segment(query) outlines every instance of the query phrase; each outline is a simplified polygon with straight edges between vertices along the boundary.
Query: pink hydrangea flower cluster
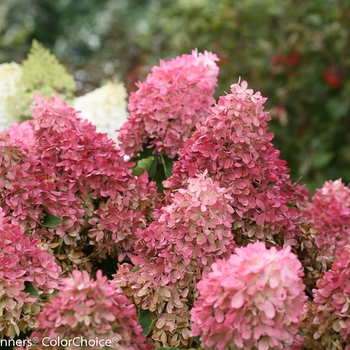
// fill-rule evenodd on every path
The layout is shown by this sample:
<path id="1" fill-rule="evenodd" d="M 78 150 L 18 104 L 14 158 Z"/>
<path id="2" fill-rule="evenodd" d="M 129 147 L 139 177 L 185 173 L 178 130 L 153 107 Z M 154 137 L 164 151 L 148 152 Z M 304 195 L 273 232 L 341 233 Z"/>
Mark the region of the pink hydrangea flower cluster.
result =
<path id="1" fill-rule="evenodd" d="M 12 125 L 9 129 L 9 133 L 10 137 L 18 141 L 23 143 L 24 146 L 31 147 L 33 146 L 35 142 L 33 126 L 33 122 L 30 120 L 21 123 L 15 122 Z"/>
<path id="2" fill-rule="evenodd" d="M 257 242 L 248 246 L 235 249 L 235 253 L 227 260 L 218 260 L 212 266 L 212 271 L 205 275 L 197 285 L 200 295 L 191 312 L 193 324 L 192 331 L 194 335 L 200 335 L 201 343 L 204 348 L 221 350 L 228 349 L 257 349 L 261 350 L 274 349 L 283 349 L 285 345 L 291 345 L 298 330 L 306 310 L 304 304 L 307 298 L 304 292 L 304 286 L 301 278 L 303 274 L 299 260 L 291 251 L 289 246 L 277 250 L 273 247 L 267 250 L 263 242 Z"/>
<path id="3" fill-rule="evenodd" d="M 247 88 L 247 82 L 242 80 L 242 84 L 232 84 L 230 94 L 220 97 L 218 104 L 211 108 L 211 115 L 186 142 L 184 148 L 179 151 L 179 161 L 174 163 L 173 175 L 165 182 L 165 186 L 173 190 L 180 187 L 187 178 L 193 177 L 196 172 L 207 169 L 210 176 L 220 182 L 220 186 L 229 188 L 232 199 L 231 203 L 234 208 L 233 218 L 235 222 L 235 228 L 245 236 L 272 240 L 274 235 L 279 235 L 283 245 L 284 235 L 292 246 L 296 244 L 295 235 L 302 235 L 298 226 L 301 221 L 301 215 L 308 203 L 307 198 L 308 192 L 300 185 L 291 181 L 285 161 L 279 158 L 280 152 L 274 148 L 271 142 L 273 134 L 268 132 L 268 122 L 271 118 L 269 114 L 264 111 L 264 104 L 266 100 L 260 93 Z"/>
<path id="4" fill-rule="evenodd" d="M 314 226 L 318 232 L 315 236 L 316 245 L 319 251 L 319 255 L 318 260 L 321 261 L 325 269 L 332 264 L 337 250 L 342 249 L 345 245 L 350 244 L 350 188 L 342 183 L 341 179 L 326 182 L 322 188 L 318 190 L 312 199 L 311 207 L 306 213 L 314 223 Z"/>
<path id="5" fill-rule="evenodd" d="M 168 62 L 160 61 L 160 65 L 154 67 L 145 82 L 137 83 L 138 90 L 130 95 L 128 107 L 130 115 L 121 128 L 119 136 L 121 150 L 127 155 L 134 157 L 150 142 L 148 147 L 154 147 L 154 152 L 161 153 L 171 158 L 175 157 L 185 141 L 189 138 L 197 123 L 202 122 L 208 117 L 209 113 L 208 109 L 215 101 L 213 97 L 217 80 L 219 69 L 215 62 L 219 58 L 214 54 L 209 52 L 199 53 L 195 49 L 191 55 L 185 54 Z"/>
<path id="6" fill-rule="evenodd" d="M 46 183 L 41 179 L 46 177 L 38 167 L 38 159 L 23 144 L 12 138 L 7 130 L 0 135 L 0 206 L 7 217 L 11 218 L 11 222 L 20 226 L 27 233 L 39 225 L 41 220 L 44 216 L 42 202 L 43 204 L 42 192 L 45 191 Z"/>
<path id="7" fill-rule="evenodd" d="M 138 230 L 139 239 L 136 244 L 135 251 L 136 256 L 131 259 L 137 268 L 125 264 L 120 268 L 115 276 L 119 286 L 125 290 L 126 294 L 132 297 L 136 304 L 145 310 L 149 310 L 159 316 L 155 325 L 155 331 L 152 338 L 165 346 L 178 346 L 180 342 L 187 346 L 189 335 L 189 306 L 196 294 L 195 285 L 201 278 L 203 272 L 215 261 L 217 257 L 228 258 L 236 246 L 231 230 L 232 222 L 232 208 L 229 203 L 231 198 L 226 189 L 222 188 L 204 173 L 188 180 L 187 188 L 179 189 L 172 194 L 172 203 L 159 210 L 158 221 L 154 221 L 145 231 Z"/>
<path id="8" fill-rule="evenodd" d="M 107 277 L 103 276 L 100 270 L 97 272 L 96 279 L 92 279 L 86 271 L 81 272 L 74 269 L 71 277 L 63 280 L 63 286 L 57 297 L 51 298 L 39 316 L 39 327 L 32 333 L 31 337 L 55 339 L 73 339 L 76 337 L 82 337 L 87 340 L 97 339 L 105 341 L 110 340 L 109 348 L 124 350 L 154 349 L 153 345 L 145 343 L 146 338 L 141 334 L 142 330 L 141 325 L 137 323 L 136 311 L 134 307 L 125 296 L 116 289 L 116 283 L 112 281 L 108 281 Z M 51 349 L 76 349 L 76 346 L 52 346 Z M 82 345 L 80 349 L 101 349 L 101 346 L 86 346 Z"/>
<path id="9" fill-rule="evenodd" d="M 339 343 L 344 343 L 348 344 L 346 349 L 350 348 L 350 269 L 350 245 L 346 245 L 341 251 L 336 252 L 336 257 L 330 270 L 326 272 L 322 278 L 318 280 L 316 286 L 318 288 L 313 290 L 314 296 L 313 306 L 314 318 L 313 323 L 318 328 L 313 337 L 317 342 L 321 342 L 324 349 L 333 349 L 332 345 L 337 338 Z"/>
<path id="10" fill-rule="evenodd" d="M 30 283 L 36 290 L 39 295 L 48 294 L 52 293 L 60 288 L 60 282 L 59 275 L 61 270 L 56 264 L 53 256 L 49 255 L 40 245 L 40 241 L 25 236 L 23 230 L 18 226 L 9 222 L 9 218 L 6 218 L 0 207 L 0 315 L 1 319 L 0 326 L 0 339 L 5 336 L 12 338 L 19 335 L 21 331 L 24 333 L 36 327 L 37 323 L 35 317 L 43 306 L 44 302 L 36 296 L 30 295 L 26 288 L 26 283 Z"/>
<path id="11" fill-rule="evenodd" d="M 131 172 L 132 163 L 125 163 L 119 151 L 115 147 L 115 143 L 104 134 L 96 133 L 96 127 L 86 120 L 79 118 L 77 112 L 56 96 L 49 99 L 36 97 L 36 105 L 33 112 L 36 143 L 33 150 L 39 161 L 39 167 L 46 176 L 45 182 L 50 185 L 50 192 L 46 194 L 44 201 L 52 214 L 63 218 L 62 224 L 51 232 L 63 238 L 66 245 L 76 246 L 79 240 L 84 245 L 94 245 L 97 253 L 102 257 L 107 253 L 113 255 L 117 252 L 121 253 L 131 251 L 134 238 L 133 234 L 136 228 L 145 227 L 147 223 L 147 215 L 154 208 L 157 194 L 154 183 L 149 183 L 147 173 L 135 178 Z"/>

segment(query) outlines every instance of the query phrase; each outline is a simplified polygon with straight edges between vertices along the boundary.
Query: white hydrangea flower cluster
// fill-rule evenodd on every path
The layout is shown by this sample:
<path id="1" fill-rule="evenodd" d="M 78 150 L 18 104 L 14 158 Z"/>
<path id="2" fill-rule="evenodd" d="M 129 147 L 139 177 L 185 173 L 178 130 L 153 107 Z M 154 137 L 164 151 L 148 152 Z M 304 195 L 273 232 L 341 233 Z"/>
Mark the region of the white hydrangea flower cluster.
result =
<path id="1" fill-rule="evenodd" d="M 7 103 L 9 97 L 16 93 L 16 85 L 22 74 L 22 69 L 20 65 L 14 62 L 10 63 L 0 64 L 0 130 L 8 128 L 16 121 L 16 118 L 8 112 Z"/>
<path id="2" fill-rule="evenodd" d="M 96 126 L 98 132 L 105 133 L 118 144 L 118 132 L 115 131 L 120 128 L 127 119 L 128 114 L 127 111 L 127 103 L 126 101 L 127 93 L 123 83 L 114 83 L 110 82 L 105 85 L 76 99 L 74 103 L 74 108 L 82 112 L 81 117 L 87 119 Z"/>

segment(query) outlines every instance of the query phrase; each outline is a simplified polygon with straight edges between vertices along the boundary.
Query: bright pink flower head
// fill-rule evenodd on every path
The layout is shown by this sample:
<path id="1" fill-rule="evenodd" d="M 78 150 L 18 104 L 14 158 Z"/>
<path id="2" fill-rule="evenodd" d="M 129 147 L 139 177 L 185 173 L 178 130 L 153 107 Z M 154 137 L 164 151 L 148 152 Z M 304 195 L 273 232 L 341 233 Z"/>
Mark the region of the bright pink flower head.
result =
<path id="1" fill-rule="evenodd" d="M 30 148 L 33 146 L 35 142 L 33 126 L 33 122 L 30 120 L 21 123 L 15 122 L 12 125 L 8 130 L 9 134 L 11 138 L 23 143 L 23 145 Z"/>
<path id="2" fill-rule="evenodd" d="M 123 124 L 119 136 L 121 151 L 130 156 L 136 156 L 150 140 L 149 146 L 155 148 L 155 152 L 164 154 L 170 158 L 174 158 L 179 150 L 192 133 L 196 124 L 205 120 L 209 114 L 208 108 L 215 102 L 213 95 L 217 80 L 219 69 L 215 62 L 219 60 L 216 55 L 209 52 L 199 53 L 195 49 L 191 55 L 185 54 L 168 62 L 160 61 L 159 67 L 154 67 L 145 82 L 136 84 L 139 89 L 131 94 L 128 107 L 130 113 L 127 122 Z"/>
<path id="3" fill-rule="evenodd" d="M 54 257 L 50 255 L 40 246 L 38 240 L 31 240 L 23 231 L 19 226 L 9 223 L 10 218 L 5 218 L 1 208 L 0 211 L 0 309 L 1 313 L 0 332 L 1 339 L 4 335 L 11 338 L 19 335 L 20 331 L 24 333 L 35 328 L 36 324 L 35 316 L 43 305 L 43 302 L 36 296 L 30 295 L 25 286 L 30 283 L 40 296 L 42 293 L 50 294 L 59 288 L 59 274 L 61 271 L 54 261 Z"/>
<path id="4" fill-rule="evenodd" d="M 322 188 L 318 190 L 314 196 L 313 195 L 311 206 L 307 213 L 306 213 L 315 224 L 314 225 L 318 232 L 316 235 L 316 244 L 319 250 L 319 255 L 318 260 L 322 262 L 325 269 L 328 262 L 330 266 L 334 259 L 336 251 L 343 248 L 345 245 L 350 244 L 350 188 L 342 183 L 341 179 L 338 180 L 326 182 Z"/>
<path id="5" fill-rule="evenodd" d="M 192 331 L 194 335 L 200 335 L 202 345 L 207 349 L 257 349 L 261 350 L 274 349 L 283 349 L 284 344 L 291 346 L 305 312 L 304 302 L 307 298 L 304 292 L 305 287 L 301 278 L 303 274 L 299 260 L 290 250 L 289 245 L 277 251 L 273 246 L 269 251 L 261 241 L 244 247 L 235 249 L 235 254 L 231 256 L 229 260 L 218 260 L 212 266 L 212 272 L 204 276 L 197 286 L 200 295 L 191 311 L 193 324 Z"/>
<path id="6" fill-rule="evenodd" d="M 330 270 L 326 272 L 322 278 L 318 280 L 316 286 L 318 288 L 313 290 L 314 296 L 313 304 L 315 317 L 313 323 L 318 326 L 318 330 L 314 335 L 314 339 L 323 343 L 325 350 L 334 338 L 335 333 L 341 343 L 350 344 L 350 245 L 348 245 L 336 253 L 337 257 Z"/>
<path id="7" fill-rule="evenodd" d="M 99 338 L 105 340 L 118 339 L 114 342 L 109 346 L 114 349 L 127 350 L 152 349 L 155 347 L 145 344 L 145 338 L 142 334 L 142 328 L 137 322 L 136 311 L 134 307 L 124 295 L 119 292 L 116 288 L 115 282 L 108 281 L 106 276 L 102 276 L 101 270 L 97 272 L 96 279 L 92 279 L 86 271 L 81 272 L 74 269 L 71 277 L 64 280 L 63 288 L 55 298 L 51 298 L 39 317 L 39 326 L 36 331 L 32 334 L 32 338 L 36 336 L 40 339 L 47 337 L 51 339 L 72 339 L 76 337 L 82 337 L 87 340 Z M 88 347 L 94 349 L 99 349 L 102 347 Z M 65 349 L 74 349 L 74 345 Z M 51 349 L 59 349 L 62 348 L 58 346 Z"/>
<path id="8" fill-rule="evenodd" d="M 249 237 L 273 239 L 279 234 L 279 238 L 284 237 L 290 240 L 289 244 L 295 244 L 295 235 L 302 235 L 299 226 L 302 212 L 307 204 L 307 191 L 297 183 L 291 181 L 285 161 L 279 158 L 280 152 L 274 148 L 271 142 L 273 134 L 269 132 L 267 123 L 271 118 L 269 114 L 264 111 L 264 104 L 266 100 L 260 93 L 249 89 L 246 81 L 231 86 L 231 93 L 220 97 L 218 104 L 211 108 L 211 115 L 186 142 L 184 146 L 179 152 L 179 161 L 174 163 L 173 174 L 164 184 L 171 190 L 182 187 L 187 178 L 192 178 L 197 171 L 208 170 L 208 174 L 220 183 L 220 186 L 230 189 L 234 211 L 233 218 L 237 232 Z"/>

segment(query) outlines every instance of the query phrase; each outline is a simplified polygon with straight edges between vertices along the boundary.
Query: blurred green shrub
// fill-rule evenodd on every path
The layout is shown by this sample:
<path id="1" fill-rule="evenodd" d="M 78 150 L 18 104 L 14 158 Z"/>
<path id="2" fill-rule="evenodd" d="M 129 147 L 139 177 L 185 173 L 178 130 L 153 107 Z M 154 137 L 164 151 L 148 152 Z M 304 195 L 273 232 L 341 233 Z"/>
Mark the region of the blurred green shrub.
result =
<path id="1" fill-rule="evenodd" d="M 67 101 L 72 101 L 75 89 L 75 82 L 73 77 L 67 73 L 66 69 L 60 64 L 54 55 L 53 55 L 39 43 L 34 40 L 29 54 L 27 59 L 22 62 L 21 67 L 22 73 L 16 84 L 15 93 L 9 97 L 7 103 L 8 113 L 13 116 L 15 120 L 24 121 L 22 120 L 31 119 L 32 111 L 30 108 L 33 100 L 33 94 L 41 94 L 44 96 L 52 96 L 58 93 Z"/>

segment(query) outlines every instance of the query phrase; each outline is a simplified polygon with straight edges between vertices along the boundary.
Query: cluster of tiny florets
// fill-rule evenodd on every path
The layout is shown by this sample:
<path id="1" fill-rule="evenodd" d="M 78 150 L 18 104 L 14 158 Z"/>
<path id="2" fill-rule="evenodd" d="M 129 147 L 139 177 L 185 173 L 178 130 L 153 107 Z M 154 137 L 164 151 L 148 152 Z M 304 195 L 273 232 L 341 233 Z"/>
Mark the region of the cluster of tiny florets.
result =
<path id="1" fill-rule="evenodd" d="M 165 312 L 156 322 L 155 332 L 151 337 L 164 346 L 178 346 L 180 342 L 186 345 L 190 334 L 189 329 L 189 305 L 197 293 L 195 287 L 204 272 L 217 257 L 228 258 L 236 246 L 231 232 L 232 220 L 232 208 L 229 203 L 231 198 L 226 189 L 222 188 L 204 173 L 188 180 L 187 187 L 183 189 L 179 189 L 172 194 L 172 204 L 161 208 L 158 214 L 158 221 L 154 221 L 146 230 L 137 232 L 140 237 L 136 244 L 135 251 L 136 256 L 132 258 L 133 264 L 137 265 L 137 269 L 132 270 L 132 266 L 124 265 L 118 271 L 115 278 L 127 295 L 131 296 L 137 305 L 154 313 L 158 316 Z M 182 316 L 186 313 L 187 320 Z M 167 328 L 162 327 L 166 322 Z"/>
<path id="2" fill-rule="evenodd" d="M 322 262 L 324 268 L 330 267 L 335 257 L 335 253 L 340 249 L 341 250 L 345 245 L 350 244 L 350 188 L 344 185 L 340 179 L 339 180 L 326 182 L 321 189 L 317 190 L 316 194 L 313 196 L 310 208 L 306 213 L 314 223 L 314 227 L 318 230 L 315 239 L 319 254 L 318 260 Z"/>
<path id="3" fill-rule="evenodd" d="M 27 233 L 40 225 L 40 221 L 44 218 L 44 211 L 42 194 L 45 190 L 46 184 L 42 178 L 44 175 L 38 167 L 38 158 L 32 154 L 26 144 L 11 136 L 11 129 L 0 132 L 0 205 L 5 215 L 9 218 L 11 222 L 18 225 Z"/>
<path id="4" fill-rule="evenodd" d="M 12 338 L 33 329 L 38 325 L 34 315 L 39 313 L 44 303 L 38 299 L 43 293 L 49 295 L 60 287 L 59 274 L 61 270 L 55 262 L 53 257 L 40 246 L 40 241 L 34 239 L 32 240 L 24 234 L 23 230 L 17 225 L 10 223 L 9 218 L 6 218 L 0 207 L 0 315 L 1 319 L 0 326 L 0 338 L 6 337 Z M 39 296 L 30 295 L 31 289 L 27 290 L 28 282 L 34 288 Z"/>
<path id="5" fill-rule="evenodd" d="M 156 189 L 154 184 L 149 182 L 146 173 L 136 178 L 131 173 L 132 163 L 126 163 L 120 153 L 115 147 L 114 141 L 108 138 L 106 134 L 96 133 L 96 127 L 84 119 L 79 118 L 77 112 L 56 96 L 49 99 L 36 97 L 36 105 L 33 113 L 36 142 L 34 151 L 39 160 L 39 165 L 53 189 L 52 195 L 48 194 L 45 201 L 51 201 L 49 206 L 51 214 L 55 215 L 63 219 L 62 223 L 54 230 L 54 234 L 64 238 L 65 244 L 75 246 L 79 240 L 85 245 L 94 245 L 97 252 L 103 257 L 106 253 L 113 255 L 130 251 L 134 240 L 133 234 L 136 229 L 145 227 L 147 222 L 147 211 L 155 207 Z M 59 199 L 53 197 L 58 191 L 60 195 Z"/>
<path id="6" fill-rule="evenodd" d="M 286 166 L 286 162 L 279 158 L 280 152 L 274 148 L 271 142 L 273 134 L 268 132 L 267 122 L 272 117 L 264 111 L 264 104 L 266 100 L 260 93 L 247 88 L 247 84 L 244 80 L 240 85 L 234 83 L 231 87 L 231 93 L 221 97 L 218 102 L 211 110 L 211 115 L 203 126 L 199 126 L 198 129 L 179 152 L 179 161 L 174 164 L 173 175 L 165 182 L 165 186 L 172 190 L 179 188 L 186 179 L 194 176 L 195 172 L 207 169 L 210 176 L 220 182 L 220 186 L 230 189 L 234 210 L 233 217 L 237 231 L 250 238 L 267 239 L 279 239 L 283 245 L 284 238 L 289 239 L 289 244 L 296 244 L 294 237 L 301 234 L 298 225 L 301 220 L 301 214 L 307 204 L 307 191 L 297 183 L 293 183 L 288 174 L 289 170 Z"/>
<path id="7" fill-rule="evenodd" d="M 49 340 L 59 339 L 72 339 L 81 337 L 87 341 L 91 340 L 109 341 L 108 346 L 115 349 L 126 350 L 155 349 L 153 345 L 145 344 L 146 339 L 142 334 L 141 324 L 137 323 L 136 310 L 126 297 L 117 290 L 115 282 L 109 281 L 99 270 L 94 281 L 87 272 L 74 270 L 70 278 L 64 279 L 62 289 L 55 298 L 51 298 L 39 316 L 39 325 L 31 337 L 36 337 L 40 340 L 47 336 Z M 101 345 L 87 346 L 82 343 L 80 349 L 101 349 Z M 53 346 L 50 349 L 73 349 L 77 347 L 72 345 L 67 347 Z"/>
<path id="8" fill-rule="evenodd" d="M 317 281 L 316 287 L 313 291 L 314 296 L 313 307 L 313 314 L 315 315 L 313 322 L 317 329 L 314 334 L 313 337 L 316 342 L 322 344 L 321 348 L 328 349 L 334 349 L 330 346 L 336 342 L 350 344 L 350 246 L 346 245 L 342 250 L 337 252 L 331 269 L 325 273 L 323 277 Z"/>
<path id="9" fill-rule="evenodd" d="M 304 303 L 307 298 L 304 292 L 305 287 L 301 278 L 303 274 L 301 264 L 288 246 L 277 251 L 274 247 L 268 250 L 263 242 L 257 242 L 244 247 L 235 249 L 235 253 L 227 260 L 218 260 L 212 266 L 212 271 L 205 275 L 197 286 L 200 295 L 191 312 L 193 324 L 192 331 L 194 335 L 200 335 L 201 343 L 205 349 L 216 349 L 221 350 L 228 349 L 257 349 L 261 350 L 274 349 L 283 349 L 284 345 L 291 345 L 298 331 L 305 312 Z"/>
<path id="10" fill-rule="evenodd" d="M 34 133 L 33 126 L 33 122 L 30 120 L 21 123 L 15 122 L 12 124 L 8 131 L 9 134 L 12 139 L 14 139 L 19 142 L 23 143 L 24 148 L 25 147 L 32 147 L 35 143 Z"/>
<path id="11" fill-rule="evenodd" d="M 214 93 L 219 69 L 215 62 L 219 58 L 210 52 L 198 53 L 195 49 L 191 55 L 185 54 L 168 62 L 161 61 L 159 66 L 153 67 L 152 73 L 148 75 L 146 81 L 137 83 L 138 90 L 130 95 L 128 107 L 130 114 L 126 123 L 122 126 L 119 136 L 121 150 L 127 155 L 133 157 L 143 150 L 149 142 L 149 147 L 154 147 L 154 152 L 164 154 L 170 158 L 174 158 L 184 143 L 191 135 L 197 123 L 202 122 L 209 116 L 208 108 L 215 102 Z"/>

